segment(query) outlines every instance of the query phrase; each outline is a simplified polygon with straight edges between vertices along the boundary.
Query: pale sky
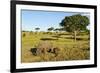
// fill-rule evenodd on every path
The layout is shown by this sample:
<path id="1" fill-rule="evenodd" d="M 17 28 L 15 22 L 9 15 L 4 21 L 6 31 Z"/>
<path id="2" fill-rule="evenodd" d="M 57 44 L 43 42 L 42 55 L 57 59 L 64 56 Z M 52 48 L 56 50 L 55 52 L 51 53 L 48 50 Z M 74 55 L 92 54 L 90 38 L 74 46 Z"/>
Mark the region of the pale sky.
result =
<path id="1" fill-rule="evenodd" d="M 77 14 L 85 15 L 86 16 L 90 18 L 89 13 L 85 13 L 71 12 L 60 12 L 56 11 L 58 12 L 50 11 L 41 11 L 27 10 L 21 10 L 21 18 L 22 26 L 22 30 L 29 31 L 35 31 L 35 28 L 39 27 L 40 29 L 40 31 L 48 31 L 46 30 L 50 27 L 58 28 L 60 27 L 59 23 L 63 20 L 61 19 L 64 19 L 65 16 L 71 16 Z"/>

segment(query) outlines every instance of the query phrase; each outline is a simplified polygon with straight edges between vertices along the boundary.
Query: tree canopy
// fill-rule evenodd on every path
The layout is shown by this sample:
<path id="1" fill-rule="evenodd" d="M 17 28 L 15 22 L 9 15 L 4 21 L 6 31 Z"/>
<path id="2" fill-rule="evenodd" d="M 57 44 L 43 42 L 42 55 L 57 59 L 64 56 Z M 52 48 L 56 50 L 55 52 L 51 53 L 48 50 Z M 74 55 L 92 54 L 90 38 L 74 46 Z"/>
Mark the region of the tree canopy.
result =
<path id="1" fill-rule="evenodd" d="M 49 30 L 47 31 L 50 31 L 55 30 L 53 29 L 55 28 L 51 27 L 47 29 Z"/>
<path id="2" fill-rule="evenodd" d="M 86 30 L 86 26 L 88 26 L 90 22 L 89 23 L 89 18 L 87 16 L 83 16 L 79 14 L 75 14 L 77 15 L 67 16 L 61 21 L 60 26 L 64 27 L 65 30 L 71 32 L 77 31 Z"/>
<path id="3" fill-rule="evenodd" d="M 35 28 L 35 30 L 39 30 L 41 28 L 36 27 L 38 28 Z"/>

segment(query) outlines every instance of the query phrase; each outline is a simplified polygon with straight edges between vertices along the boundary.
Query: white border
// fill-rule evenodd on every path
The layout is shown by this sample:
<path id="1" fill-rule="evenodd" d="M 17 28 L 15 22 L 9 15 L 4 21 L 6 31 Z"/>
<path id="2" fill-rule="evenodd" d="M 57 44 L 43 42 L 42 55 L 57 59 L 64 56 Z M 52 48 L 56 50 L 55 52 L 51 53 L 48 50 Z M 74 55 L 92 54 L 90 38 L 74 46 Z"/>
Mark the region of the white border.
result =
<path id="1" fill-rule="evenodd" d="M 92 9 L 81 8 L 77 8 L 63 7 L 58 7 L 44 6 L 39 6 L 31 5 L 33 6 L 29 5 L 16 5 L 16 68 L 19 69 L 23 68 L 21 69 L 26 68 L 32 68 L 47 67 L 62 66 L 66 66 L 79 65 L 94 64 L 94 10 Z M 21 20 L 20 22 L 21 18 L 21 14 L 20 16 L 21 12 L 21 9 L 37 10 L 42 10 L 53 11 L 57 11 L 72 12 L 89 12 L 90 14 L 90 38 L 91 36 L 90 41 L 90 50 L 91 48 L 90 53 L 90 60 L 84 60 L 78 61 L 80 60 L 76 61 L 67 61 L 53 62 L 43 62 L 29 63 L 21 63 L 21 35 L 20 37 L 21 33 Z"/>

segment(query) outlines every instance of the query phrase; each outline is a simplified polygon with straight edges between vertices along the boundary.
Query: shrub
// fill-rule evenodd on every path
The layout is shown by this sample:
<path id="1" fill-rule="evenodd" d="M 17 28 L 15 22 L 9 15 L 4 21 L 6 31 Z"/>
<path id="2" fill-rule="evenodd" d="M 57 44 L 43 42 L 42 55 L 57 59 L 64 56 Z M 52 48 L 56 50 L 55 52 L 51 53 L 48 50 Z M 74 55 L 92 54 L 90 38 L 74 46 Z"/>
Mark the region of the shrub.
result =
<path id="1" fill-rule="evenodd" d="M 23 37 L 27 36 L 25 35 L 27 34 L 23 33 Z"/>

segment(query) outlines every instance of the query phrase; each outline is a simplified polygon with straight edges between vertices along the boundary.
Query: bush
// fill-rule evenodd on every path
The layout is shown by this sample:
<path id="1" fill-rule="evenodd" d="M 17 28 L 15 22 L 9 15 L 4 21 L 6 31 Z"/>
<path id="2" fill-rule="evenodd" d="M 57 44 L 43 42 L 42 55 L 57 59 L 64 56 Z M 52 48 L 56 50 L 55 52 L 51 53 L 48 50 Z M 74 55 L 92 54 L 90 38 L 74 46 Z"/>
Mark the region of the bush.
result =
<path id="1" fill-rule="evenodd" d="M 25 35 L 27 34 L 23 33 L 23 37 L 27 36 Z"/>

